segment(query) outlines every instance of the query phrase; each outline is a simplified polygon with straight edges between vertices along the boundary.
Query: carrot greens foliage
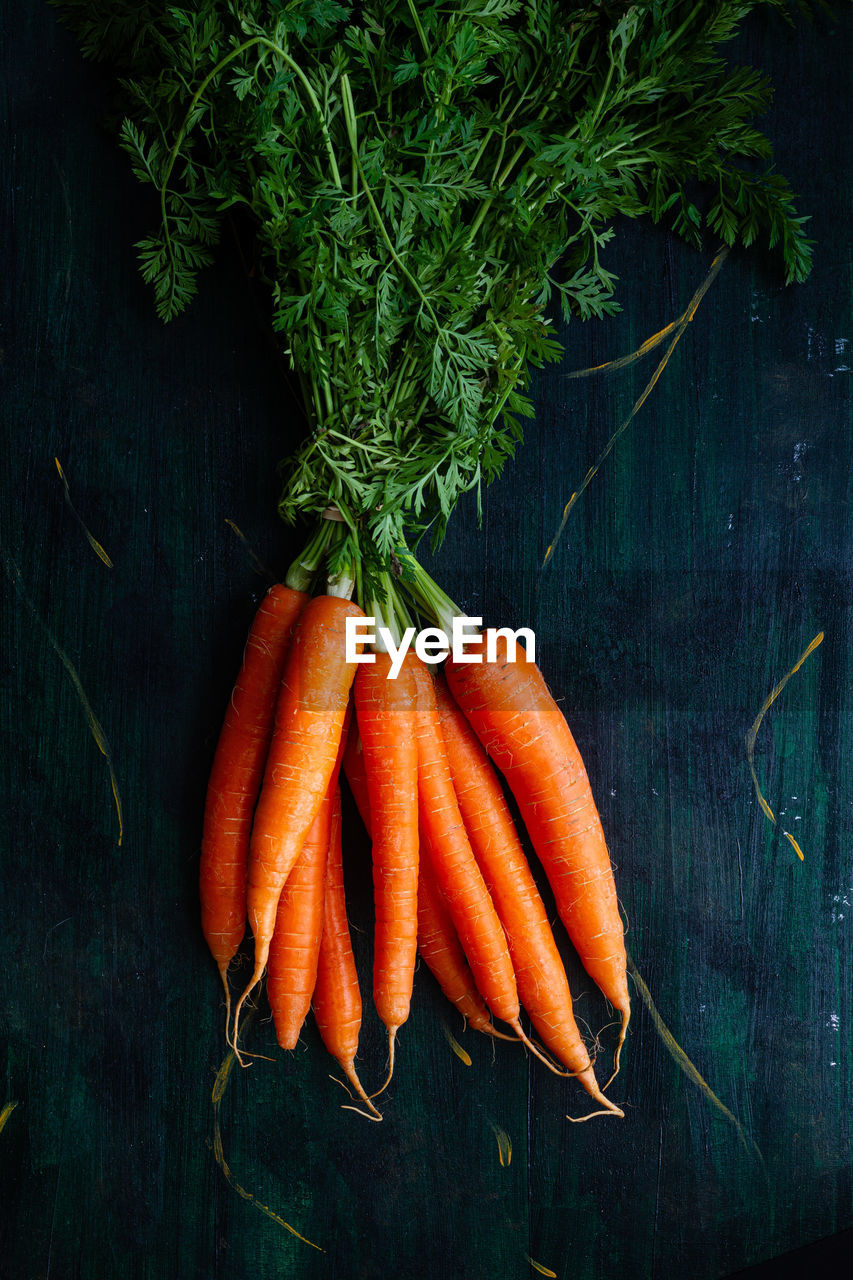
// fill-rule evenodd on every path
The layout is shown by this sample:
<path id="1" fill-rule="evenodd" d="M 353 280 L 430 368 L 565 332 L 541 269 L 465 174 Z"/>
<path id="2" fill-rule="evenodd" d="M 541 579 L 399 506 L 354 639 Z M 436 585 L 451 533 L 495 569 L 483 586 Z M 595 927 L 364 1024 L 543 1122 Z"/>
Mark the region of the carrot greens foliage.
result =
<path id="1" fill-rule="evenodd" d="M 664 222 L 688 241 L 778 245 L 787 279 L 801 279 L 809 269 L 810 247 L 786 182 L 771 167 L 771 146 L 752 121 L 768 106 L 771 88 L 761 72 L 725 62 L 724 45 L 756 7 L 786 9 L 783 0 L 646 0 L 575 5 L 549 0 L 372 0 L 356 6 L 332 0 L 206 0 L 186 6 L 134 0 L 61 0 L 58 5 L 88 54 L 107 61 L 118 76 L 122 141 L 138 178 L 152 187 L 152 232 L 138 246 L 142 271 L 165 321 L 189 305 L 229 213 L 242 209 L 252 221 L 272 302 L 272 320 L 301 386 L 309 431 L 288 465 L 280 509 L 285 519 L 312 518 L 334 503 L 347 523 L 336 554 L 368 579 L 380 574 L 405 536 L 430 527 L 438 542 L 459 495 L 495 478 L 521 438 L 520 420 L 532 413 L 529 371 L 560 355 L 557 319 L 599 317 L 617 308 L 605 251 L 617 216 Z"/>

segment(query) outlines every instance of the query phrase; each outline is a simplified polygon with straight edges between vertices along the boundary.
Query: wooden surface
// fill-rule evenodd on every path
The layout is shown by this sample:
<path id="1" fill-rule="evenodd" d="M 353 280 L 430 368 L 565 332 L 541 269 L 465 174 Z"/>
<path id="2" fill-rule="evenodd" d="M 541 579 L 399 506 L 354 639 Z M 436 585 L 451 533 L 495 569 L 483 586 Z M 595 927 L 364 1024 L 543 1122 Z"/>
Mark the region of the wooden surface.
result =
<path id="1" fill-rule="evenodd" d="M 326 1252 L 302 1244 L 227 1184 L 214 1158 L 211 1089 L 224 1055 L 220 990 L 199 930 L 195 877 L 206 772 L 250 617 L 266 584 L 227 520 L 281 573 L 298 543 L 275 519 L 276 464 L 300 429 L 236 257 L 225 251 L 190 314 L 163 330 L 137 276 L 132 247 L 152 213 L 102 124 L 107 94 L 45 5 L 5 6 L 0 174 L 4 205 L 2 506 L 2 1021 L 4 1102 L 16 1102 L 0 1134 L 0 1271 L 4 1277 L 357 1278 L 527 1277 L 532 1258 L 564 1280 L 716 1277 L 851 1226 L 851 1081 L 853 449 L 850 420 L 852 135 L 843 116 L 851 99 L 852 14 L 834 28 L 754 21 L 733 54 L 761 63 L 777 82 L 777 105 L 766 124 L 818 244 L 808 283 L 786 290 L 765 256 L 732 253 L 650 398 L 575 507 L 550 565 L 539 571 L 564 505 L 646 384 L 655 356 L 614 376 L 569 381 L 567 372 L 626 353 L 681 312 L 711 263 L 649 227 L 622 228 L 609 261 L 621 277 L 622 316 L 567 332 L 565 361 L 537 378 L 538 417 L 515 464 L 487 496 L 483 529 L 466 503 L 436 563 L 443 585 L 472 614 L 537 629 L 541 664 L 584 750 L 612 849 L 632 956 L 662 1018 L 711 1089 L 742 1125 L 743 1136 L 672 1058 L 639 995 L 622 1074 L 612 1089 L 628 1117 L 572 1127 L 564 1116 L 585 1111 L 583 1094 L 513 1049 L 465 1032 L 422 971 L 381 1126 L 349 1113 L 313 1026 L 291 1056 L 277 1051 L 269 1021 L 254 1024 L 249 1047 L 274 1058 L 232 1073 L 221 1106 L 222 1148 L 235 1180 Z M 369 984 L 371 916 L 367 849 L 350 809 L 347 873 L 360 974 Z M 743 741 L 765 698 L 820 630 L 826 637 L 768 710 L 756 739 L 755 768 L 779 828 L 760 812 Z M 361 1072 L 377 1082 L 384 1064 L 383 1036 L 372 1012 L 362 1030 Z M 597 1031 L 608 1015 L 564 946 L 580 1012 Z M 81 689 L 108 742 L 124 814 L 121 846 L 107 760 L 95 744 Z M 500 1164 L 496 1127 L 512 1140 L 511 1162 Z M 113 559 L 108 569 L 88 543 L 83 524 Z M 466 1047 L 470 1067 L 452 1052 L 445 1027 Z M 806 856 L 799 862 L 781 827 L 793 832 Z"/>

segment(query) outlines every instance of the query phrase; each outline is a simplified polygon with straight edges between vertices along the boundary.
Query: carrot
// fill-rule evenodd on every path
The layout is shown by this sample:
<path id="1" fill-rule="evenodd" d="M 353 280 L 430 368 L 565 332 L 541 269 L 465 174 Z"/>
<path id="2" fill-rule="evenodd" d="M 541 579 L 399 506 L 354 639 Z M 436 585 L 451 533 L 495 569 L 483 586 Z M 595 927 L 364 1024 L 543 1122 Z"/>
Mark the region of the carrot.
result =
<path id="1" fill-rule="evenodd" d="M 334 770 L 356 664 L 345 661 L 345 619 L 350 616 L 363 616 L 361 609 L 347 599 L 331 595 L 315 597 L 306 605 L 293 634 L 276 708 L 275 725 L 251 835 L 247 901 L 249 923 L 255 939 L 254 969 L 234 1013 L 233 1041 L 236 1046 L 241 1005 L 260 980 L 266 966 L 280 896 L 322 802 Z"/>
<path id="2" fill-rule="evenodd" d="M 342 860 L 340 790 L 336 785 L 332 800 L 328 857 L 326 875 L 322 930 L 313 1000 L 315 1021 L 326 1048 L 335 1057 L 358 1096 L 377 1120 L 382 1118 L 368 1097 L 357 1075 L 355 1064 L 362 1013 L 362 1004 L 346 912 Z"/>
<path id="3" fill-rule="evenodd" d="M 388 1032 L 389 1056 L 388 1081 L 393 1073 L 396 1033 L 409 1015 L 417 948 L 418 920 L 418 750 L 415 729 L 415 688 L 412 672 L 413 654 L 407 655 L 396 678 L 388 679 L 392 661 L 387 653 L 377 652 L 373 663 L 360 666 L 354 685 L 354 697 L 372 825 L 372 857 L 375 907 L 374 1004 Z"/>
<path id="4" fill-rule="evenodd" d="M 508 662 L 506 639 L 497 633 L 497 659 L 494 663 L 446 664 L 447 679 L 455 699 L 490 756 L 503 773 L 519 805 L 526 827 L 550 882 L 560 916 L 587 971 L 623 1019 L 615 1056 L 616 1070 L 630 1017 L 623 930 L 609 855 L 585 767 L 565 719 L 550 694 L 538 669 L 519 646 L 516 662 Z"/>
<path id="5" fill-rule="evenodd" d="M 446 905 L 437 886 L 428 855 L 427 839 L 421 830 L 419 835 L 418 894 L 418 950 L 447 997 L 475 1029 L 502 1039 L 516 1039 L 496 1030 L 490 1020 L 488 1010 L 478 990 Z M 343 763 L 344 773 L 367 831 L 371 830 L 370 809 L 362 748 L 357 728 L 354 722 L 351 726 Z"/>
<path id="6" fill-rule="evenodd" d="M 271 588 L 259 607 L 247 640 L 242 665 L 229 703 L 217 745 L 207 791 L 201 848 L 200 883 L 202 930 L 218 968 L 226 995 L 226 1028 L 230 1021 L 230 990 L 226 973 L 243 939 L 246 925 L 246 880 L 251 823 L 273 727 L 275 703 L 293 625 L 309 599 L 308 595 L 279 584 Z"/>
<path id="7" fill-rule="evenodd" d="M 470 846 L 453 789 L 438 718 L 432 674 L 420 663 L 414 672 L 417 695 L 417 729 L 419 756 L 419 815 L 433 870 L 481 994 L 494 1015 L 516 1028 L 520 1011 L 515 980 L 504 933 Z"/>
<path id="8" fill-rule="evenodd" d="M 453 788 L 436 706 L 432 675 L 420 661 L 413 666 L 417 693 L 419 769 L 419 818 L 434 873 L 480 993 L 495 1016 L 508 1023 L 532 1053 L 552 1066 L 525 1034 L 520 1022 L 520 1008 L 515 978 L 504 932 L 470 845 Z M 611 1112 L 617 1109 L 601 1095 L 590 1070 L 582 1079 L 584 1084 Z"/>
<path id="9" fill-rule="evenodd" d="M 327 792 L 279 898 L 274 931 L 270 946 L 267 970 L 267 993 L 279 1044 L 283 1049 L 294 1050 L 310 1006 L 316 979 L 323 920 L 324 888 L 330 840 L 331 796 Z"/>
<path id="10" fill-rule="evenodd" d="M 516 1039 L 498 1031 L 491 1022 L 488 1010 L 478 990 L 446 905 L 435 878 L 428 849 L 428 843 L 425 839 L 419 866 L 418 899 L 418 950 L 446 996 L 472 1028 L 501 1039 Z"/>
<path id="11" fill-rule="evenodd" d="M 324 913 L 324 891 L 330 842 L 333 801 L 338 787 L 338 779 L 349 716 L 348 706 L 332 775 L 319 809 L 279 898 L 267 969 L 267 992 L 279 1044 L 286 1049 L 295 1048 L 310 1007 L 316 979 Z"/>
<path id="12" fill-rule="evenodd" d="M 471 844 L 505 931 L 521 1000 L 543 1043 L 571 1072 L 581 1074 L 591 1068 L 590 1058 L 576 1024 L 568 981 L 543 903 L 528 864 L 500 784 L 485 751 L 442 680 L 436 680 L 435 690 L 444 742 L 456 794 Z"/>

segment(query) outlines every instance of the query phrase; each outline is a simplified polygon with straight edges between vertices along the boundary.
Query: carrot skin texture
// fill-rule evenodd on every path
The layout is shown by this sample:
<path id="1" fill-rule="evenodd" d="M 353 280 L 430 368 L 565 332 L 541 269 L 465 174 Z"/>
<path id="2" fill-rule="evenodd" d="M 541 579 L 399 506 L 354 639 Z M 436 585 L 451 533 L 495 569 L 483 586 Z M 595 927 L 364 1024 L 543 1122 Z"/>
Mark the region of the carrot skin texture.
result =
<path id="1" fill-rule="evenodd" d="M 392 662 L 386 653 L 375 653 L 375 663 L 361 665 L 354 683 L 354 698 L 371 816 L 375 919 L 374 968 L 374 1002 L 380 1018 L 391 1033 L 408 1019 L 417 953 L 418 867 L 418 752 L 415 728 L 415 690 L 412 672 L 413 655 L 407 655 L 395 680 L 387 678 Z"/>
<path id="2" fill-rule="evenodd" d="M 572 1072 L 583 1073 L 591 1068 L 590 1058 L 574 1018 L 572 1000 L 564 967 L 542 902 L 500 785 L 484 749 L 443 682 L 436 681 L 436 697 L 447 755 L 456 794 L 472 847 L 506 933 L 521 1002 L 545 1045 Z"/>
<path id="3" fill-rule="evenodd" d="M 424 847 L 419 864 L 418 907 L 418 950 L 446 996 L 472 1028 L 490 1034 L 495 1034 L 488 1010 L 478 991 L 446 905 L 436 882 L 428 851 Z"/>
<path id="4" fill-rule="evenodd" d="M 520 1011 L 515 978 L 503 929 L 470 846 L 454 791 L 439 722 L 431 673 L 420 663 L 414 668 L 418 714 L 419 786 L 419 810 L 422 836 L 428 847 L 432 868 L 481 995 L 495 1016 L 515 1026 L 518 1022 Z"/>
<path id="5" fill-rule="evenodd" d="M 454 697 L 489 755 L 505 776 L 521 810 L 530 837 L 551 884 L 559 912 L 585 968 L 623 1018 L 622 1039 L 630 1013 L 623 928 L 609 854 L 583 762 L 564 717 L 551 696 L 536 665 L 528 660 L 520 646 L 514 663 L 508 662 L 506 640 L 498 635 L 496 663 L 446 664 L 447 680 Z"/>
<path id="6" fill-rule="evenodd" d="M 346 910 L 342 861 L 340 789 L 336 784 L 333 794 L 330 819 L 330 834 L 323 911 L 323 920 L 313 1001 L 315 1021 L 326 1048 L 338 1062 L 356 1093 L 370 1113 L 369 1118 L 380 1120 L 381 1116 L 367 1095 L 359 1079 L 355 1066 L 362 1015 L 362 1003 Z"/>
<path id="7" fill-rule="evenodd" d="M 240 1002 L 261 978 L 266 964 L 280 895 L 320 807 L 334 771 L 356 664 L 345 661 L 345 619 L 364 616 L 358 606 L 341 597 L 317 596 L 309 602 L 295 627 L 276 707 L 275 726 L 251 836 L 247 902 L 249 923 L 255 939 L 254 972 Z"/>
<path id="8" fill-rule="evenodd" d="M 327 793 L 279 898 L 274 931 L 270 946 L 267 968 L 267 993 L 279 1045 L 286 1050 L 295 1049 L 311 1003 L 317 975 L 319 950 L 323 925 L 324 890 L 330 841 L 331 813 L 331 797 Z"/>
<path id="9" fill-rule="evenodd" d="M 362 1003 L 346 910 L 342 860 L 340 791 L 336 786 L 331 808 L 329 847 L 323 913 L 323 920 L 316 979 L 312 1002 L 317 1027 L 327 1049 L 345 1069 L 353 1064 L 357 1049 L 362 1016 Z"/>
<path id="10" fill-rule="evenodd" d="M 294 1049 L 310 1007 L 316 979 L 323 924 L 325 884 L 330 843 L 334 799 L 338 791 L 338 781 L 350 711 L 348 706 L 331 780 L 316 816 L 280 896 L 267 967 L 267 991 L 279 1044 L 283 1049 Z"/>
<path id="11" fill-rule="evenodd" d="M 435 880 L 428 854 L 426 839 L 421 830 L 419 840 L 418 887 L 418 950 L 448 999 L 455 1005 L 473 1028 L 491 1035 L 498 1035 L 491 1022 L 487 1008 L 478 990 L 451 918 Z M 352 724 L 343 762 L 344 773 L 367 831 L 371 831 L 370 807 L 362 750 L 357 728 Z"/>
<path id="12" fill-rule="evenodd" d="M 206 796 L 199 877 L 202 929 L 228 992 L 226 972 L 243 939 L 246 925 L 246 881 L 252 818 L 272 734 L 276 699 L 293 627 L 309 596 L 280 584 L 271 588 L 259 607 L 248 636 L 241 668 L 226 712 L 215 754 Z"/>

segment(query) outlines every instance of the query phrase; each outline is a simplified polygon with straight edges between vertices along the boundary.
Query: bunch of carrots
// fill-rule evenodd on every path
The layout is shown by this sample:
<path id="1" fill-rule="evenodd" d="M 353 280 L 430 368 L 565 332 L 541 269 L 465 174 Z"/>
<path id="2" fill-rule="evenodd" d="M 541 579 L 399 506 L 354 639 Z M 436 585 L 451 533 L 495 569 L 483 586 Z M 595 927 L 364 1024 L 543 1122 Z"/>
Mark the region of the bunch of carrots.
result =
<path id="1" fill-rule="evenodd" d="M 563 355 L 556 321 L 612 314 L 616 280 L 603 255 L 618 217 L 666 223 L 687 240 L 778 244 L 788 281 L 807 276 L 812 246 L 786 181 L 774 170 L 770 143 L 752 122 L 770 103 L 770 84 L 758 71 L 726 62 L 725 47 L 749 12 L 781 0 L 656 1 L 571 5 L 558 0 L 371 0 L 370 4 L 308 0 L 207 0 L 194 6 L 115 0 L 54 0 L 86 51 L 116 73 L 121 139 L 139 181 L 153 188 L 154 228 L 137 245 L 141 270 L 164 321 L 188 307 L 227 220 L 237 217 L 253 238 L 252 260 L 268 288 L 271 322 L 299 389 L 307 432 L 288 461 L 279 512 L 288 523 L 320 522 L 303 556 L 261 605 L 216 755 L 205 817 L 201 878 L 204 928 L 226 989 L 228 1039 L 240 1057 L 240 1014 L 265 974 L 280 1043 L 293 1047 L 311 1004 L 324 1039 L 370 1113 L 378 1115 L 354 1067 L 361 1008 L 342 897 L 338 776 L 344 770 L 372 833 L 376 918 L 374 1001 L 388 1032 L 390 1080 L 397 1032 L 408 1016 L 417 951 L 473 1026 L 519 1039 L 557 1071 L 576 1076 L 605 1113 L 622 1114 L 604 1095 L 574 1020 L 568 982 L 496 772 L 508 783 L 581 961 L 621 1017 L 614 1071 L 630 1017 L 622 927 L 606 845 L 578 749 L 532 660 L 447 664 L 441 677 L 411 654 L 392 680 L 383 653 L 370 665 L 346 660 L 346 618 L 374 615 L 399 647 L 414 612 L 445 630 L 458 611 L 407 552 L 405 539 L 430 533 L 437 548 L 458 500 L 495 479 L 522 439 L 522 419 L 533 415 L 531 372 Z M 254 939 L 254 971 L 232 1010 L 228 972 L 249 923 Z M 536 1043 L 521 1030 L 521 1005 L 529 1015 Z"/>
<path id="2" fill-rule="evenodd" d="M 309 589 L 335 531 L 327 522 L 283 583 L 270 589 L 254 620 L 215 755 L 206 801 L 200 879 L 203 930 L 226 990 L 226 1036 L 239 1058 L 240 1012 L 265 975 L 278 1042 L 293 1050 L 311 1006 L 321 1036 L 372 1119 L 382 1118 L 373 1100 L 392 1079 L 397 1032 L 409 1015 L 418 952 L 452 1003 L 475 1029 L 502 1039 L 517 1039 L 556 1073 L 576 1077 L 604 1114 L 624 1115 L 598 1085 L 589 1051 L 577 1027 L 563 963 L 494 765 L 514 795 L 532 844 L 548 876 L 562 921 L 587 971 L 622 1018 L 611 1079 L 616 1074 L 630 1016 L 623 931 L 609 856 L 585 769 L 574 740 L 537 667 L 520 646 L 513 662 L 505 635 L 495 633 L 495 661 L 485 661 L 485 636 L 479 636 L 483 662 L 446 663 L 437 674 L 410 649 L 393 679 L 389 654 L 378 650 L 372 663 L 346 660 L 346 619 L 366 615 L 351 598 L 356 581 L 338 572 L 316 596 Z M 373 1000 L 388 1034 L 388 1075 L 378 1092 L 368 1097 L 355 1068 L 362 1004 L 347 922 L 342 865 L 340 780 L 342 770 L 371 838 L 375 910 Z M 396 636 L 402 634 L 410 605 L 441 625 L 460 612 L 409 553 L 400 553 L 398 574 L 364 604 Z M 228 970 L 241 946 L 248 921 L 254 940 L 254 969 L 233 1010 Z M 519 1019 L 524 1006 L 538 1042 L 527 1036 Z"/>

